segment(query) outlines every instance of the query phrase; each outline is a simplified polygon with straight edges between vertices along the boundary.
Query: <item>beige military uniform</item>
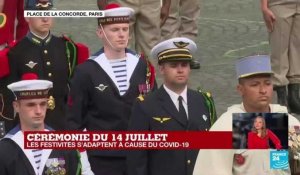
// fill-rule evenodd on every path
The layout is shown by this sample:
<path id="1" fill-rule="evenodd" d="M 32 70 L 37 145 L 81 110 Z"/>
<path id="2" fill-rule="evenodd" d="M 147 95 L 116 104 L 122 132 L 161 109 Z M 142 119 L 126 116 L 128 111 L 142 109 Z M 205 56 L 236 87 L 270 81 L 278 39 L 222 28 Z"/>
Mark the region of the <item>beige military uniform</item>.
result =
<path id="1" fill-rule="evenodd" d="M 200 12 L 199 0 L 171 0 L 171 4 L 169 16 L 165 24 L 163 25 L 161 33 L 162 35 L 162 39 L 164 40 L 176 37 L 186 37 L 194 41 L 196 40 L 198 33 L 197 21 L 199 20 Z"/>
<path id="2" fill-rule="evenodd" d="M 161 38 L 160 35 L 160 20 L 161 4 L 160 0 L 109 0 L 109 4 L 111 2 L 120 4 L 123 7 L 131 7 L 134 11 L 134 15 L 131 19 L 130 26 L 130 35 L 129 48 L 133 49 L 138 53 L 143 53 L 149 56 L 151 50 L 155 45 L 159 43 Z"/>
<path id="3" fill-rule="evenodd" d="M 300 0 L 269 0 L 268 5 L 270 9 L 274 14 L 276 18 L 274 25 L 274 30 L 270 34 L 271 57 L 271 61 L 272 69 L 274 72 L 274 86 L 282 86 L 290 84 L 300 83 L 300 34 Z"/>
<path id="4" fill-rule="evenodd" d="M 193 175 L 285 175 L 290 174 L 290 170 L 278 170 L 270 169 L 270 159 L 269 155 L 270 150 L 233 150 L 223 150 L 219 149 L 209 150 L 204 149 L 199 151 L 194 170 Z M 237 105 L 234 105 L 228 108 L 227 112 L 222 115 L 211 128 L 210 131 L 232 131 L 232 113 L 244 113 L 246 112 L 242 103 Z M 275 104 L 271 104 L 270 107 L 272 113 L 286 113 L 288 112 L 286 107 Z M 234 154 L 241 154 L 245 159 L 244 164 L 240 165 L 234 163 Z M 293 116 L 289 115 L 289 122 L 288 120 L 290 126 L 300 125 L 300 122 Z"/>

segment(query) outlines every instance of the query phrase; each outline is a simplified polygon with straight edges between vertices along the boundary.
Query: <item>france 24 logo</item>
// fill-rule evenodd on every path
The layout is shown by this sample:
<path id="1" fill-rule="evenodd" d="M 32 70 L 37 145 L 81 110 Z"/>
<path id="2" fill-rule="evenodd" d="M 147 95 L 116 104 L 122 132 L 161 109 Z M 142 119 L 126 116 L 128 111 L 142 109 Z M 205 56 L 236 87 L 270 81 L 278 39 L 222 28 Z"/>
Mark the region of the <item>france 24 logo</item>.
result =
<path id="1" fill-rule="evenodd" d="M 288 151 L 283 150 L 281 151 L 270 151 L 270 168 L 273 169 L 288 169 L 289 165 L 288 158 Z"/>

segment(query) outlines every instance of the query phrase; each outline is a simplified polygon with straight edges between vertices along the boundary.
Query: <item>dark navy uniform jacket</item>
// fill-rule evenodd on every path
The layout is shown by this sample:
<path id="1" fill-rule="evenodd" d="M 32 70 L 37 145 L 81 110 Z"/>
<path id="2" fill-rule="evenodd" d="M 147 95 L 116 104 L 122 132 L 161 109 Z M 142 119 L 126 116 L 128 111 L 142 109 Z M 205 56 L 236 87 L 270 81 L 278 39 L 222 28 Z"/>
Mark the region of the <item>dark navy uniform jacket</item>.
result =
<path id="1" fill-rule="evenodd" d="M 45 122 L 50 126 L 56 130 L 60 130 L 65 128 L 66 118 L 65 120 L 66 102 L 68 90 L 69 63 L 66 52 L 66 41 L 62 38 L 56 37 L 50 34 L 43 40 L 35 36 L 31 33 L 27 33 L 29 34 L 16 44 L 16 46 L 10 49 L 8 56 L 9 58 L 10 72 L 9 76 L 0 80 L 0 93 L 3 97 L 4 109 L 3 115 L 7 118 L 13 118 L 13 113 L 12 102 L 14 98 L 13 94 L 8 90 L 6 86 L 11 83 L 21 80 L 22 76 L 27 73 L 33 73 L 37 75 L 39 79 L 45 79 L 53 82 L 53 88 L 49 94 L 55 98 L 55 106 L 54 110 L 48 110 Z M 16 124 L 10 124 L 12 123 L 0 116 L 0 120 L 6 120 L 6 131 L 9 131 Z"/>
<path id="2" fill-rule="evenodd" d="M 187 124 L 180 117 L 177 108 L 162 85 L 158 90 L 150 94 L 142 101 L 138 101 L 133 107 L 132 115 L 130 121 L 129 130 L 146 131 L 205 131 L 210 128 L 209 113 L 205 105 L 204 99 L 201 93 L 188 89 L 187 92 L 188 116 L 188 120 Z M 127 159 L 128 171 L 129 175 L 192 175 L 193 170 L 198 151 L 199 150 L 140 150 L 138 151 L 129 151 Z M 167 118 L 169 120 L 163 120 Z"/>
<path id="3" fill-rule="evenodd" d="M 52 171 L 54 174 L 60 172 L 64 172 L 69 175 L 80 175 L 81 173 L 80 157 L 78 151 L 74 150 L 57 150 L 47 149 L 42 151 L 39 168 L 38 170 L 36 167 L 34 156 L 31 149 L 24 149 L 24 137 L 23 133 L 20 128 L 20 125 L 18 125 L 8 133 L 0 142 L 0 175 L 34 175 L 38 174 L 43 175 L 47 175 L 46 171 L 47 172 Z M 51 130 L 51 128 L 47 127 L 46 130 Z M 54 163 L 58 163 L 57 165 Z"/>
<path id="4" fill-rule="evenodd" d="M 115 82 L 113 73 L 109 62 L 105 56 L 102 48 L 100 51 L 84 63 L 79 65 L 75 70 L 71 82 L 71 88 L 68 103 L 68 109 L 67 116 L 69 129 L 79 129 L 81 130 L 85 128 L 89 131 L 126 131 L 128 128 L 128 124 L 131 113 L 131 109 L 134 102 L 140 93 L 139 86 L 146 83 L 147 65 L 145 60 L 141 58 L 132 51 L 126 49 L 127 61 L 127 67 L 128 89 L 126 93 L 121 96 Z M 125 156 L 124 151 L 111 151 L 89 150 L 88 155 L 123 157 Z"/>

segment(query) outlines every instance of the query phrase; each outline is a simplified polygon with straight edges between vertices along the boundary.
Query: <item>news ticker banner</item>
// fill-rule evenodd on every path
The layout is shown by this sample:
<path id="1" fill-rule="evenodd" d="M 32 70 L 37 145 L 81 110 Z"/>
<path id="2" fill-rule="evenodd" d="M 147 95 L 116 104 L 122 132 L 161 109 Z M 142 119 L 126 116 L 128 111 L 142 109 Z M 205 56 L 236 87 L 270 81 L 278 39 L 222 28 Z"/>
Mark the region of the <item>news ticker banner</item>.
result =
<path id="1" fill-rule="evenodd" d="M 89 10 L 60 10 L 62 11 L 56 10 L 25 10 L 24 13 L 24 17 L 74 17 L 78 18 L 85 17 L 93 17 L 95 18 L 104 17 L 104 11 L 96 10 L 93 11 Z"/>
<path id="2" fill-rule="evenodd" d="M 205 131 L 201 132 L 195 131 L 157 132 L 104 132 L 96 131 L 98 132 L 75 131 L 62 132 L 58 131 L 42 131 L 40 132 L 24 131 L 24 148 L 27 149 L 89 149 L 108 150 L 121 149 L 125 150 L 158 149 L 232 149 L 232 132 L 209 132 Z"/>

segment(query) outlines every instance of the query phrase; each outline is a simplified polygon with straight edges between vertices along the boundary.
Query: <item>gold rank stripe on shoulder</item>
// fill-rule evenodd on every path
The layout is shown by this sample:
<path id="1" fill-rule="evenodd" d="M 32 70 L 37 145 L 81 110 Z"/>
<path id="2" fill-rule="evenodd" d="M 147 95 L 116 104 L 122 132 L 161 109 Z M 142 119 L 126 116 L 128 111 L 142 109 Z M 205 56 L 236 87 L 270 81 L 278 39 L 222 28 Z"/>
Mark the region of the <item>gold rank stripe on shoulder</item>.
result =
<path id="1" fill-rule="evenodd" d="M 168 117 L 152 117 L 153 119 L 161 123 L 163 123 L 170 120 L 172 118 Z"/>

